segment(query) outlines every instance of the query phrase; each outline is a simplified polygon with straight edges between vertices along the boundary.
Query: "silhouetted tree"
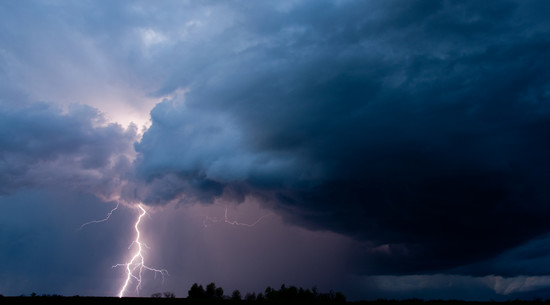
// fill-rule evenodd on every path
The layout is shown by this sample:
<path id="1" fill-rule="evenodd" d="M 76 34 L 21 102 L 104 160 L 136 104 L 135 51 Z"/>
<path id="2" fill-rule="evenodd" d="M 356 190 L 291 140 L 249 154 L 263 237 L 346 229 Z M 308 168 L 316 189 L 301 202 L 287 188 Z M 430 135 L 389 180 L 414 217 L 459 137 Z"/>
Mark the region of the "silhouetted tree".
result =
<path id="1" fill-rule="evenodd" d="M 159 292 L 155 293 L 154 292 L 151 296 L 151 298 L 161 298 L 162 296 L 163 295 Z"/>
<path id="2" fill-rule="evenodd" d="M 256 301 L 261 302 L 265 300 L 264 295 L 261 293 L 259 293 L 256 297 Z"/>
<path id="3" fill-rule="evenodd" d="M 224 298 L 224 291 L 221 287 L 217 287 L 215 290 L 215 293 L 216 299 L 221 300 Z"/>
<path id="4" fill-rule="evenodd" d="M 335 301 L 339 303 L 344 303 L 346 302 L 346 298 L 344 294 L 340 292 L 336 292 L 334 300 Z"/>
<path id="5" fill-rule="evenodd" d="M 245 300 L 248 301 L 256 301 L 256 294 L 254 293 L 247 293 L 245 296 Z"/>
<path id="6" fill-rule="evenodd" d="M 298 291 L 297 287 L 293 286 L 291 286 L 287 289 L 286 289 L 284 297 L 285 297 L 285 300 L 297 300 L 298 298 Z"/>
<path id="7" fill-rule="evenodd" d="M 342 304 L 346 303 L 346 297 L 340 292 L 335 292 L 331 290 L 327 293 L 319 293 L 316 287 L 309 289 L 305 289 L 294 286 L 287 287 L 284 283 L 278 291 L 269 286 L 265 289 L 264 293 L 246 293 L 243 299 L 247 302 L 263 302 L 275 304 L 284 303 L 297 304 L 297 301 L 307 304 L 321 303 L 332 304 Z M 215 300 L 222 300 L 241 301 L 243 298 L 239 290 L 234 290 L 230 297 L 224 296 L 224 292 L 222 288 L 217 286 L 213 283 L 208 284 L 205 289 L 200 285 L 194 283 L 188 292 L 188 298 L 194 299 Z M 170 292 L 165 292 L 164 297 L 176 297 Z M 154 294 L 150 297 L 159 297 L 160 294 Z"/>
<path id="8" fill-rule="evenodd" d="M 275 293 L 273 289 L 269 286 L 265 289 L 264 293 L 265 291 L 265 298 L 268 300 L 274 300 L 275 298 Z"/>
<path id="9" fill-rule="evenodd" d="M 216 296 L 216 287 L 215 283 L 212 282 L 206 286 L 206 290 L 205 294 L 206 298 L 210 299 L 214 299 Z"/>
<path id="10" fill-rule="evenodd" d="M 197 283 L 194 283 L 188 292 L 188 298 L 194 299 L 198 299 L 205 298 L 206 294 L 206 293 L 202 285 L 198 285 Z"/>
<path id="11" fill-rule="evenodd" d="M 163 294 L 165 298 L 175 298 L 175 294 L 172 292 L 167 292 L 169 291 L 163 293 Z"/>
<path id="12" fill-rule="evenodd" d="M 306 300 L 315 300 L 316 296 L 311 290 L 307 289 L 305 291 L 304 289 L 303 295 L 303 299 Z"/>
<path id="13" fill-rule="evenodd" d="M 317 299 L 319 294 L 318 291 L 317 287 L 315 286 L 313 286 L 311 292 L 312 290 L 313 298 L 316 299 Z"/>
<path id="14" fill-rule="evenodd" d="M 241 294 L 239 290 L 234 290 L 232 294 L 231 299 L 233 301 L 240 301 L 242 299 Z"/>

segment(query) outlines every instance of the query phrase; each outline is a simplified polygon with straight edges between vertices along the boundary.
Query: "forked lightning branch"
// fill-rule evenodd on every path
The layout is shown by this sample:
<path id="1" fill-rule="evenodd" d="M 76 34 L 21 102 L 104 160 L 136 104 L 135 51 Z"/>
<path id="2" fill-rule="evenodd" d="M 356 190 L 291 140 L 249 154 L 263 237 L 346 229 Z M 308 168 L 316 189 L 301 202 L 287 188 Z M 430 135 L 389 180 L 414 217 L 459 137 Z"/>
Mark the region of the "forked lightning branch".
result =
<path id="1" fill-rule="evenodd" d="M 135 282 L 136 293 L 138 293 L 142 283 L 142 275 L 144 271 L 151 271 L 156 273 L 160 273 L 164 281 L 164 276 L 168 275 L 168 271 L 164 269 L 157 269 L 150 267 L 145 264 L 145 259 L 143 255 L 143 247 L 146 246 L 140 239 L 141 235 L 139 226 L 143 217 L 147 214 L 145 209 L 139 203 L 138 208 L 140 212 L 139 216 L 134 226 L 136 233 L 136 237 L 130 248 L 134 247 L 135 251 L 131 259 L 127 263 L 114 265 L 113 268 L 120 267 L 125 267 L 126 279 L 118 295 L 119 297 L 123 297 L 129 286 L 133 282 Z"/>
<path id="2" fill-rule="evenodd" d="M 140 225 L 144 216 L 147 215 L 147 212 L 141 203 L 134 207 L 140 212 L 134 224 L 135 234 L 135 238 L 128 248 L 132 254 L 127 262 L 114 265 L 113 268 L 123 268 L 125 272 L 125 278 L 118 293 L 118 297 L 124 297 L 132 287 L 135 287 L 136 294 L 138 295 L 143 283 L 143 276 L 145 272 L 152 272 L 155 274 L 161 274 L 163 281 L 168 272 L 166 269 L 158 269 L 146 265 L 144 253 L 144 248 L 149 248 L 141 239 Z M 261 220 L 270 215 L 270 214 L 265 215 L 256 220 L 255 222 L 250 224 L 238 222 L 233 220 L 229 220 L 226 206 L 224 217 L 222 222 L 230 225 L 252 227 L 256 226 Z M 90 224 L 100 223 L 108 221 L 114 212 L 118 209 L 120 204 L 117 203 L 116 207 L 109 211 L 104 219 L 90 221 L 80 226 L 79 230 Z M 220 220 L 216 218 L 207 218 L 204 224 L 206 227 L 206 221 L 213 222 L 219 222 Z"/>
<path id="3" fill-rule="evenodd" d="M 149 271 L 160 274 L 164 281 L 164 276 L 168 275 L 168 271 L 164 269 L 158 269 L 147 266 L 145 262 L 144 251 L 143 251 L 147 246 L 141 239 L 140 225 L 143 218 L 147 213 L 141 204 L 136 207 L 139 211 L 139 215 L 134 225 L 135 232 L 136 236 L 129 248 L 129 250 L 133 250 L 131 257 L 126 263 L 117 264 L 112 267 L 115 268 L 120 267 L 124 268 L 126 276 L 118 294 L 118 297 L 123 297 L 127 293 L 131 286 L 135 286 L 135 291 L 139 296 L 139 291 L 142 285 L 142 281 L 144 272 Z M 91 221 L 84 224 L 78 229 L 80 229 L 89 224 L 105 222 L 109 220 L 113 212 L 118 209 L 119 205 L 117 202 L 117 206 L 110 211 L 104 219 Z"/>

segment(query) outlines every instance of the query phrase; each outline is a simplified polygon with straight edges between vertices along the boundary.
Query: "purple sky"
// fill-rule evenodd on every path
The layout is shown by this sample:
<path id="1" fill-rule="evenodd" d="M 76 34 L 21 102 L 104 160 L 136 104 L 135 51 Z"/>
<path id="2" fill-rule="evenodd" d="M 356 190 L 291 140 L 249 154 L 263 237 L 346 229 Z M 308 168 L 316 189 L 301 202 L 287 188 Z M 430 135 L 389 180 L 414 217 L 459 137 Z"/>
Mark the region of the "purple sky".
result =
<path id="1" fill-rule="evenodd" d="M 124 268 L 111 267 L 129 260 L 135 248 L 133 226 L 141 203 L 148 212 L 140 226 L 147 266 L 168 270 L 169 276 L 145 272 L 139 296 L 168 290 L 183 298 L 193 283 L 214 283 L 230 291 L 257 292 L 283 284 L 343 292 L 350 299 L 403 298 L 433 298 L 477 300 L 550 297 L 550 158 L 550 69 L 549 2 L 543 0 L 463 1 L 348 0 L 314 1 L 66 1 L 0 2 L 0 207 L 0 294 L 118 295 L 125 278 Z M 86 222 L 103 219 L 119 201 L 121 205 L 106 222 L 79 227 Z M 138 295 L 133 281 L 125 295 Z M 256 225 L 238 227 L 237 222 Z"/>

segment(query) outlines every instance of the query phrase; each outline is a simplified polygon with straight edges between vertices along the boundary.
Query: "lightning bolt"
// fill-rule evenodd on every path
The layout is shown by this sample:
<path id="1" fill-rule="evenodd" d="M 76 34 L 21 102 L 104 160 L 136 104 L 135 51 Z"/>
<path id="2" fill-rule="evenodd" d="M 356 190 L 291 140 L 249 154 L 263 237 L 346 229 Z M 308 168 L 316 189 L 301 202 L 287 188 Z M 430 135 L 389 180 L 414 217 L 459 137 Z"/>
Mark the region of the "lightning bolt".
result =
<path id="1" fill-rule="evenodd" d="M 118 295 L 121 299 L 132 281 L 136 281 L 136 293 L 139 293 L 142 282 L 142 275 L 145 270 L 153 271 L 155 274 L 160 273 L 164 281 L 164 275 L 168 275 L 168 271 L 164 269 L 157 269 L 150 267 L 145 264 L 145 259 L 143 253 L 143 247 L 147 247 L 140 239 L 141 235 L 139 226 L 143 217 L 147 214 L 146 210 L 140 204 L 136 207 L 141 211 L 136 221 L 134 226 L 136 233 L 136 238 L 129 247 L 135 246 L 135 251 L 131 259 L 127 263 L 114 265 L 113 268 L 124 266 L 125 268 L 126 278 Z"/>
<path id="2" fill-rule="evenodd" d="M 260 221 L 267 217 L 271 215 L 271 213 L 262 216 L 252 223 L 245 223 L 239 222 L 235 220 L 229 220 L 228 215 L 228 209 L 229 208 L 225 207 L 225 212 L 223 220 L 224 223 L 235 226 L 240 226 L 253 227 L 257 225 Z M 218 218 L 213 218 L 206 216 L 205 220 L 203 222 L 204 227 L 207 227 L 207 222 L 209 222 L 216 223 L 220 221 Z"/>
<path id="3" fill-rule="evenodd" d="M 81 225 L 78 230 L 82 230 L 85 226 L 96 223 L 100 223 L 108 221 L 114 211 L 118 209 L 120 203 L 117 200 L 117 205 L 109 212 L 108 213 L 104 219 L 98 220 L 93 220 L 88 222 Z"/>
<path id="4" fill-rule="evenodd" d="M 255 221 L 255 222 L 250 224 L 238 222 L 236 221 L 230 221 L 227 216 L 228 210 L 226 206 L 225 211 L 224 218 L 224 222 L 231 225 L 242 226 L 253 227 L 263 219 L 266 217 L 271 215 L 272 214 L 267 214 L 262 216 Z"/>

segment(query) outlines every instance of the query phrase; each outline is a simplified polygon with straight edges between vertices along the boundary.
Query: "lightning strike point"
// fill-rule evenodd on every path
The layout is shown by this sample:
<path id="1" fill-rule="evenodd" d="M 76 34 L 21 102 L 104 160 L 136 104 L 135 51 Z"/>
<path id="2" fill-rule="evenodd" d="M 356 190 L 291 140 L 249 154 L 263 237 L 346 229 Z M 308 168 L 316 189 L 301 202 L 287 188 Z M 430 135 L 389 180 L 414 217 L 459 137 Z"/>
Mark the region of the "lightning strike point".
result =
<path id="1" fill-rule="evenodd" d="M 142 275 L 145 270 L 154 272 L 155 274 L 160 273 L 164 281 L 164 275 L 169 275 L 167 270 L 163 269 L 157 269 L 150 267 L 145 264 L 145 258 L 142 251 L 143 247 L 147 247 L 140 239 L 141 235 L 139 226 L 142 219 L 147 213 L 141 204 L 136 207 L 141 211 L 136 221 L 134 226 L 136 233 L 136 238 L 129 247 L 135 247 L 135 252 L 132 257 L 127 263 L 114 265 L 113 268 L 124 266 L 125 268 L 126 278 L 119 292 L 118 297 L 122 298 L 127 290 L 132 281 L 136 282 L 136 293 L 139 293 L 142 282 Z"/>

